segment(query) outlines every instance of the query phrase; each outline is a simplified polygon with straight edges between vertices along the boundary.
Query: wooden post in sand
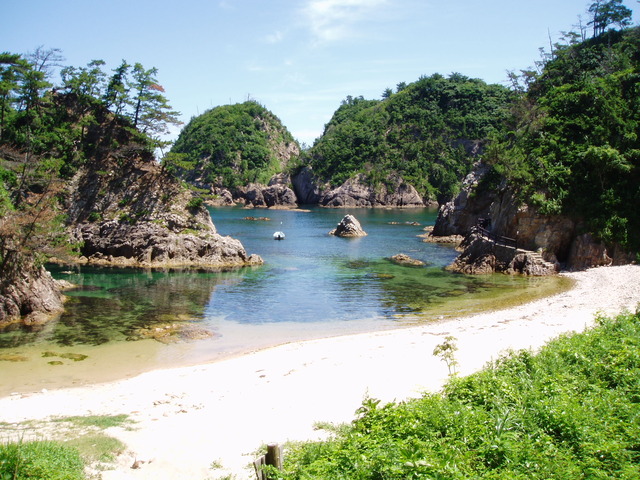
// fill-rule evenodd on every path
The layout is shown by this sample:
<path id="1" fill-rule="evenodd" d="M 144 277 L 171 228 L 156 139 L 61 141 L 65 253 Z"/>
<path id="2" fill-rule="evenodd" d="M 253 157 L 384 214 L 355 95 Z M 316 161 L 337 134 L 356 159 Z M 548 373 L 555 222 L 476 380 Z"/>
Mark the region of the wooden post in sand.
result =
<path id="1" fill-rule="evenodd" d="M 269 444 L 267 447 L 267 453 L 265 458 L 266 464 L 274 467 L 278 469 L 278 470 L 282 470 L 283 464 L 283 460 L 282 449 L 279 444 Z"/>
<path id="2" fill-rule="evenodd" d="M 272 466 L 279 470 L 282 470 L 283 464 L 283 458 L 282 449 L 279 444 L 269 444 L 267 447 L 267 454 L 261 456 L 254 461 L 254 465 L 257 477 L 257 480 L 269 480 L 269 478 L 263 470 L 262 467 L 266 465 Z"/>

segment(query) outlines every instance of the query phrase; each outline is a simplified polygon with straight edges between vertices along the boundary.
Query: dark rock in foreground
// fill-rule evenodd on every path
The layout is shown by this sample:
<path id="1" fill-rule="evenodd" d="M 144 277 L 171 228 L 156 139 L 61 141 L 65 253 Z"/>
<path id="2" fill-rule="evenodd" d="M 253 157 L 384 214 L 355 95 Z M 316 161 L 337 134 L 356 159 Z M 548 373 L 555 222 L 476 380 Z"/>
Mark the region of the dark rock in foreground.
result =
<path id="1" fill-rule="evenodd" d="M 0 326 L 19 321 L 26 325 L 32 325 L 46 322 L 54 314 L 63 310 L 63 297 L 61 293 L 61 285 L 42 267 L 35 267 L 31 266 L 16 275 L 11 284 L 3 288 L 0 297 Z"/>
<path id="2" fill-rule="evenodd" d="M 494 273 L 521 274 L 531 276 L 544 276 L 555 275 L 559 270 L 559 264 L 545 261 L 539 253 L 519 249 L 494 241 L 476 233 L 472 233 L 464 241 L 462 246 L 464 250 L 451 266 L 446 268 L 450 271 L 467 274 L 489 274 Z"/>

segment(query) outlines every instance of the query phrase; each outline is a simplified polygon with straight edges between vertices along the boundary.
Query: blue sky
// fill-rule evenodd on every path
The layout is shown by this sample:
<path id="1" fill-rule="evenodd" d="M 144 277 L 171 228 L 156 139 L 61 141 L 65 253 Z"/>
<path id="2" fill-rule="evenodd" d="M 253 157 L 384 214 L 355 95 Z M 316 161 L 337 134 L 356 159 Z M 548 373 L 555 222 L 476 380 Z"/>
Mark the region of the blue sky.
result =
<path id="1" fill-rule="evenodd" d="M 158 78 L 169 100 L 184 122 L 212 107 L 254 99 L 276 114 L 298 140 L 311 145 L 346 95 L 380 98 L 384 88 L 394 88 L 400 82 L 413 82 L 422 75 L 460 73 L 492 83 L 505 83 L 508 71 L 529 68 L 539 57 L 539 48 L 559 40 L 562 31 L 572 30 L 581 16 L 585 24 L 590 0 L 444 0 L 16 0 L 4 0 L 0 25 L 0 51 L 26 54 L 39 46 L 62 49 L 66 65 L 83 66 L 93 59 L 104 59 L 107 71 L 116 67 L 123 59 L 159 69 Z M 624 2 L 631 9 L 637 6 L 635 1 Z"/>

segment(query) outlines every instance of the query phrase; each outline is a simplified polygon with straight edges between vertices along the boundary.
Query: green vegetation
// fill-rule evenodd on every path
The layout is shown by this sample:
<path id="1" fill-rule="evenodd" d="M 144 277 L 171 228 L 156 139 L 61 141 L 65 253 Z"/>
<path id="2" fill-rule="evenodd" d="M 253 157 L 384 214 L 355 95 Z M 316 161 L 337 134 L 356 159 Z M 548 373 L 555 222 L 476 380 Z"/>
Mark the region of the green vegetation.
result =
<path id="1" fill-rule="evenodd" d="M 338 109 L 320 137 L 308 153 L 308 161 L 322 180 L 337 186 L 358 173 L 364 173 L 373 185 L 381 184 L 392 173 L 397 173 L 417 188 L 422 195 L 443 201 L 449 200 L 456 191 L 460 181 L 470 169 L 476 155 L 488 138 L 494 136 L 501 128 L 508 114 L 507 104 L 511 94 L 507 88 L 456 74 L 446 77 L 436 74 L 407 85 L 402 83 L 394 95 L 387 90 L 382 101 L 348 97 Z"/>
<path id="2" fill-rule="evenodd" d="M 248 101 L 241 104 L 219 106 L 191 119 L 181 132 L 170 153 L 168 168 L 172 168 L 176 173 L 190 181 L 200 178 L 209 183 L 232 188 L 254 182 L 266 184 L 273 175 L 283 171 L 283 164 L 289 159 L 277 153 L 278 149 L 287 149 L 295 144 L 295 152 L 299 151 L 296 142 L 277 117 L 255 101 Z"/>
<path id="3" fill-rule="evenodd" d="M 540 65 L 541 73 L 529 72 L 513 76 L 516 87 L 522 92 L 513 106 L 508 135 L 491 146 L 485 158 L 497 172 L 508 179 L 523 201 L 539 208 L 542 213 L 568 215 L 585 223 L 585 228 L 607 244 L 618 244 L 629 250 L 636 251 L 640 248 L 640 217 L 637 213 L 637 206 L 640 202 L 640 138 L 637 133 L 640 122 L 640 29 L 636 27 L 621 31 L 609 30 L 585 41 L 576 42 L 577 34 L 567 34 L 568 43 L 555 45 L 552 53 L 548 54 Z"/>
<path id="4" fill-rule="evenodd" d="M 526 351 L 510 353 L 476 374 L 463 378 L 453 377 L 440 394 L 426 394 L 420 399 L 384 405 L 373 399 L 365 400 L 353 424 L 336 429 L 331 441 L 293 445 L 285 456 L 285 469 L 277 478 L 292 479 L 470 479 L 637 479 L 640 475 L 640 388 L 640 313 L 622 315 L 614 319 L 597 318 L 598 327 L 579 334 L 563 336 L 551 342 L 536 355 Z"/>
<path id="5" fill-rule="evenodd" d="M 129 415 L 122 414 L 118 415 L 104 415 L 98 416 L 94 415 L 86 416 L 80 416 L 62 417 L 52 420 L 57 423 L 69 423 L 78 427 L 94 427 L 104 429 L 114 427 L 121 427 L 131 422 L 128 416 Z"/>
<path id="6" fill-rule="evenodd" d="M 101 432 L 105 429 L 113 427 L 124 427 L 131 422 L 127 415 L 108 415 L 106 416 L 64 417 L 53 419 L 52 423 L 30 422 L 26 424 L 2 424 L 2 429 L 9 433 L 34 429 L 48 429 L 55 427 L 52 440 L 20 441 L 0 444 L 0 480 L 21 480 L 25 479 L 50 480 L 83 480 L 87 478 L 84 467 L 88 466 L 95 470 L 107 468 L 127 447 L 120 441 Z"/>
<path id="7" fill-rule="evenodd" d="M 72 447 L 57 442 L 45 441 L 33 441 L 29 442 L 22 442 L 0 445 L 0 480 L 24 480 L 28 479 L 49 480 L 82 480 L 86 478 L 84 474 L 84 464 L 77 450 Z"/>

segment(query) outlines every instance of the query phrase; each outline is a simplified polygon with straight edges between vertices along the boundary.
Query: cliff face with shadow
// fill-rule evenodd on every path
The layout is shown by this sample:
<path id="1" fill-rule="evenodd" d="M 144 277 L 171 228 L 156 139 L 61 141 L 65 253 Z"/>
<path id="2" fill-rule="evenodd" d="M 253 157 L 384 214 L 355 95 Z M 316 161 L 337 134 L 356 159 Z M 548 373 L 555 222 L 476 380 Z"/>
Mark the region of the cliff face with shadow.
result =
<path id="1" fill-rule="evenodd" d="M 518 201 L 513 191 L 497 178 L 490 178 L 493 174 L 490 168 L 482 163 L 477 163 L 472 171 L 465 179 L 460 193 L 440 208 L 433 232 L 433 236 L 458 235 L 466 236 L 465 249 L 455 264 L 456 270 L 470 273 L 488 273 L 492 271 L 519 271 L 508 266 L 511 262 L 479 262 L 483 265 L 475 272 L 473 266 L 495 246 L 495 242 L 480 241 L 477 237 L 469 238 L 475 225 L 484 221 L 489 233 L 496 237 L 503 237 L 513 241 L 517 249 L 535 252 L 546 262 L 556 265 L 556 269 L 580 270 L 596 266 L 624 264 L 633 261 L 633 256 L 614 245 L 605 245 L 586 232 L 580 219 L 562 215 L 543 215 L 533 207 Z M 508 265 L 505 269 L 496 268 L 496 263 Z M 529 262 L 538 262 L 533 257 Z M 523 262 L 516 259 L 516 265 Z"/>

